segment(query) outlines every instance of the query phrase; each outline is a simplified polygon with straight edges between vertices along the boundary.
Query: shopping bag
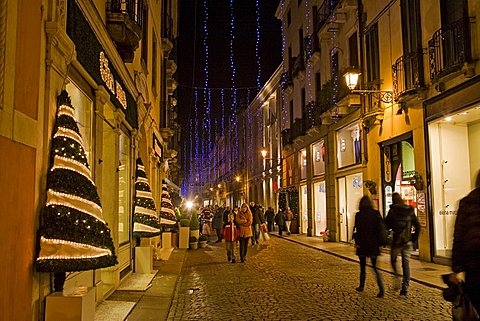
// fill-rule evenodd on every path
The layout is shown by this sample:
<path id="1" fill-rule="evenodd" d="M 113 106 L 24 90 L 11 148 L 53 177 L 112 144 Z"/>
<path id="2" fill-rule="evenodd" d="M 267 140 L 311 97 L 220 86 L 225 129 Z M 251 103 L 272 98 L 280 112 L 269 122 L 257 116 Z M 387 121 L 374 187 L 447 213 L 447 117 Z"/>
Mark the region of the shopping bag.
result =
<path id="1" fill-rule="evenodd" d="M 453 321 L 476 321 L 480 320 L 479 315 L 472 304 L 469 298 L 462 292 L 459 296 L 458 302 L 454 302 L 452 311 Z"/>
<path id="2" fill-rule="evenodd" d="M 261 226 L 261 231 L 265 233 L 268 233 L 268 229 L 265 223 L 262 223 Z"/>
<path id="3" fill-rule="evenodd" d="M 261 236 L 265 242 L 269 240 L 270 238 L 269 234 L 267 233 L 269 232 L 264 232 L 262 228 L 261 232 Z"/>

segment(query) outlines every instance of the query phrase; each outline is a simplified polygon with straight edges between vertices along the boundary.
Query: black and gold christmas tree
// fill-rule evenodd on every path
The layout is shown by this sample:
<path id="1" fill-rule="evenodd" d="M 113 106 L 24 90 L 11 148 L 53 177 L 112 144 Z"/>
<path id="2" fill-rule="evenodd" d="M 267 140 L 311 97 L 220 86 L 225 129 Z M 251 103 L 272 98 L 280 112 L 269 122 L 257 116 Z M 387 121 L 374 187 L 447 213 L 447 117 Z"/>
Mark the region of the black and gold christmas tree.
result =
<path id="1" fill-rule="evenodd" d="M 63 91 L 57 101 L 58 108 L 52 141 L 50 167 L 47 176 L 47 201 L 40 217 L 40 224 L 38 232 L 39 240 L 39 252 L 36 261 L 36 267 L 38 271 L 49 272 L 65 272 L 89 270 L 112 266 L 117 263 L 109 227 L 103 218 L 101 205 L 96 186 L 92 179 L 82 139 L 74 115 L 74 109 L 66 91 Z"/>
<path id="2" fill-rule="evenodd" d="M 176 224 L 176 217 L 173 204 L 172 204 L 170 196 L 165 181 L 163 181 L 162 184 L 162 188 L 161 207 L 159 217 L 160 215 L 160 222 L 161 224 L 170 225 Z"/>
<path id="3" fill-rule="evenodd" d="M 139 157 L 136 162 L 136 166 L 135 199 L 135 204 L 133 220 L 134 224 L 133 233 L 135 237 L 152 237 L 160 234 L 160 225 L 156 210 L 155 204 L 142 160 Z"/>

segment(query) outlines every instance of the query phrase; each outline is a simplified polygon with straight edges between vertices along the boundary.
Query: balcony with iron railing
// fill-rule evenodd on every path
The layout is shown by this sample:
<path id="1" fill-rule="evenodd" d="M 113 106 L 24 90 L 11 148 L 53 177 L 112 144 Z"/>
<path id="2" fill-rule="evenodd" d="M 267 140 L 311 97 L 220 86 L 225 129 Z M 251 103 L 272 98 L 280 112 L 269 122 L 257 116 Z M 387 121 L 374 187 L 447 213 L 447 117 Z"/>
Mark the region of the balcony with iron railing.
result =
<path id="1" fill-rule="evenodd" d="M 322 4 L 317 10 L 315 19 L 317 23 L 316 22 L 315 30 L 315 34 L 319 32 L 322 27 L 327 23 L 328 19 L 335 9 L 336 5 L 342 0 L 324 0 Z"/>
<path id="2" fill-rule="evenodd" d="M 282 146 L 284 147 L 293 143 L 293 140 L 291 136 L 292 130 L 289 128 L 282 130 L 281 135 L 282 142 Z"/>
<path id="3" fill-rule="evenodd" d="M 455 22 L 445 26 L 435 32 L 432 38 L 428 42 L 428 48 L 430 72 L 430 78 L 434 81 L 450 73 L 461 69 L 466 62 L 471 62 L 472 57 L 471 50 L 470 19 L 466 17 Z"/>
<path id="4" fill-rule="evenodd" d="M 392 67 L 393 85 L 394 96 L 396 101 L 400 101 L 407 95 L 417 93 L 419 89 L 424 88 L 424 80 L 423 57 L 423 52 L 414 52 L 406 54 L 398 58 Z"/>
<path id="5" fill-rule="evenodd" d="M 106 12 L 106 26 L 109 34 L 113 41 L 114 41 L 121 56 L 124 61 L 129 63 L 133 62 L 134 52 L 138 47 L 142 37 L 143 9 L 143 0 L 112 0 L 107 1 Z"/>
<path id="6" fill-rule="evenodd" d="M 304 74 L 305 68 L 304 56 L 303 52 L 304 51 L 300 52 L 298 56 L 295 58 L 292 70 L 292 75 L 294 78 L 299 77 L 300 77 Z"/>
<path id="7" fill-rule="evenodd" d="M 304 38 L 305 56 L 306 60 L 307 60 L 311 59 L 316 53 L 318 57 L 320 53 L 319 40 L 316 34 L 312 34 Z"/>
<path id="8" fill-rule="evenodd" d="M 296 118 L 293 123 L 291 135 L 291 139 L 294 140 L 299 137 L 306 135 L 307 127 L 307 120 L 302 118 Z"/>

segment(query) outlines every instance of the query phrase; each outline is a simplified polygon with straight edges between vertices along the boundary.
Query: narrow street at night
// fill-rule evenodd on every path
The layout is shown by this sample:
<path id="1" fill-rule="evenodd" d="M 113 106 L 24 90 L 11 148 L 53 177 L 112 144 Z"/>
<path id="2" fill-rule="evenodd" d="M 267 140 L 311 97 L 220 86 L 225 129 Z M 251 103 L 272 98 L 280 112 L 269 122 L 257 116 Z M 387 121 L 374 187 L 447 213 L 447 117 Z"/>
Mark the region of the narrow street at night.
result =
<path id="1" fill-rule="evenodd" d="M 247 263 L 229 263 L 226 258 L 224 243 L 209 244 L 207 248 L 187 252 L 182 271 L 178 279 L 168 320 L 437 320 L 451 320 L 451 304 L 443 300 L 440 290 L 413 282 L 406 297 L 393 290 L 392 274 L 382 272 L 386 288 L 385 298 L 376 298 L 377 290 L 372 270 L 367 270 L 367 279 L 365 291 L 359 294 L 354 290 L 358 285 L 358 264 L 284 239 L 272 237 L 268 245 L 257 245 L 248 249 Z"/>

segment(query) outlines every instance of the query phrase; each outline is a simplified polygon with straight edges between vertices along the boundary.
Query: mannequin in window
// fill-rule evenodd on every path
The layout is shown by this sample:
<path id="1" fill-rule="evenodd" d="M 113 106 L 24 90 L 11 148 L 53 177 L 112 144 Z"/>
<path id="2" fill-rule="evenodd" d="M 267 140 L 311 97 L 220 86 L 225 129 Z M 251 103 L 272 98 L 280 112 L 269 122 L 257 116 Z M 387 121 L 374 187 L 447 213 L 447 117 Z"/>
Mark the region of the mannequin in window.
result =
<path id="1" fill-rule="evenodd" d="M 352 130 L 351 136 L 352 136 L 354 151 L 355 159 L 355 163 L 357 164 L 361 163 L 361 151 L 360 136 L 360 132 L 358 126 L 355 126 L 354 130 Z"/>

